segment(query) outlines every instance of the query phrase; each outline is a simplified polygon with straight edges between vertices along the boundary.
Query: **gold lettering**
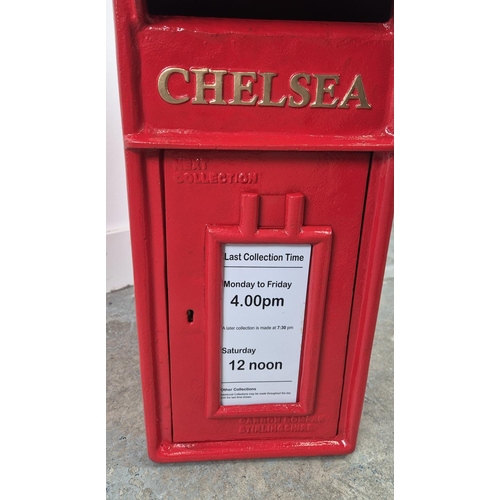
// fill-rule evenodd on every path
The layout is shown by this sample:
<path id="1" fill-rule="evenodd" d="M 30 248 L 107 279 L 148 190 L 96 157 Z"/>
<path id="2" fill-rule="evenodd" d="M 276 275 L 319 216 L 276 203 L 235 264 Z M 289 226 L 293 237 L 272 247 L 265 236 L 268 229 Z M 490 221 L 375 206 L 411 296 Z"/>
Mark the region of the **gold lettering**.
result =
<path id="1" fill-rule="evenodd" d="M 293 96 L 289 96 L 289 107 L 303 107 L 307 105 L 310 101 L 310 95 L 309 90 L 300 84 L 299 79 L 304 78 L 309 86 L 311 80 L 311 76 L 306 73 L 296 73 L 291 77 L 290 81 L 290 85 L 291 89 L 302 97 L 302 101 L 296 101 Z"/>
<path id="2" fill-rule="evenodd" d="M 335 88 L 340 84 L 340 74 L 319 74 L 295 73 L 290 76 L 289 81 L 290 94 L 281 96 L 278 100 L 272 101 L 273 80 L 279 73 L 268 72 L 215 70 L 207 68 L 200 68 L 188 70 L 176 67 L 168 67 L 163 69 L 158 77 L 158 91 L 162 99 L 170 104 L 181 104 L 189 101 L 194 104 L 242 105 L 251 106 L 283 107 L 287 104 L 293 108 L 300 108 L 308 106 L 316 108 L 330 108 L 349 109 L 351 100 L 357 101 L 355 109 L 371 109 L 372 107 L 367 98 L 361 74 L 356 74 L 349 89 L 341 100 L 335 96 Z M 178 89 L 182 82 L 190 83 L 190 73 L 195 74 L 195 96 L 180 92 L 176 95 L 172 95 L 170 88 Z M 224 89 L 224 75 L 230 73 L 233 77 L 233 97 L 226 102 L 223 97 Z M 261 97 L 254 93 L 254 86 L 258 81 L 258 75 L 263 79 Z M 207 90 L 213 91 L 213 98 L 208 100 L 204 97 Z M 311 86 L 315 86 L 316 94 L 314 100 L 310 105 L 312 96 Z M 174 74 L 174 84 L 170 80 Z M 316 84 L 311 84 L 314 77 Z"/>
<path id="3" fill-rule="evenodd" d="M 170 93 L 168 86 L 168 81 L 170 77 L 173 73 L 178 73 L 182 75 L 186 83 L 190 82 L 190 77 L 188 72 L 181 68 L 165 68 L 161 73 L 158 79 L 158 89 L 159 93 L 163 100 L 171 104 L 180 104 L 185 102 L 189 100 L 189 96 L 181 96 L 178 98 L 173 97 Z"/>
<path id="4" fill-rule="evenodd" d="M 371 109 L 372 106 L 367 101 L 366 95 L 361 76 L 360 74 L 357 74 L 350 88 L 344 97 L 339 105 L 339 108 L 349 108 L 348 100 L 355 99 L 361 102 L 354 107 L 357 109 Z M 357 94 L 353 93 L 356 89 Z"/>
<path id="5" fill-rule="evenodd" d="M 335 84 L 338 84 L 339 82 L 340 75 L 334 74 L 330 75 L 326 74 L 318 74 L 314 75 L 317 79 L 316 98 L 310 107 L 330 107 L 335 108 L 339 98 L 334 98 L 334 92 Z M 333 99 L 331 103 L 327 105 L 324 101 L 325 94 L 329 94 Z M 334 80 L 335 83 L 332 83 L 325 88 L 325 80 Z"/>
<path id="6" fill-rule="evenodd" d="M 227 74 L 227 71 L 223 70 L 211 70 L 207 68 L 205 69 L 194 69 L 190 70 L 196 75 L 196 96 L 191 102 L 194 104 L 216 104 L 223 105 L 228 104 L 222 99 L 223 83 L 223 75 Z M 211 100 L 207 102 L 204 97 L 204 93 L 206 89 L 214 89 L 215 97 Z M 215 78 L 214 83 L 205 83 L 205 74 L 213 74 Z"/>
<path id="7" fill-rule="evenodd" d="M 281 107 L 285 106 L 286 100 L 286 96 L 282 96 L 278 102 L 271 101 L 272 80 L 278 73 L 272 73 L 266 72 L 264 73 L 259 73 L 259 75 L 263 76 L 264 80 L 263 99 L 258 101 L 257 104 L 261 106 L 277 106 Z"/>
<path id="8" fill-rule="evenodd" d="M 229 104 L 236 105 L 255 105 L 258 97 L 257 94 L 253 96 L 250 101 L 242 101 L 242 95 L 243 91 L 248 92 L 251 96 L 252 92 L 253 84 L 257 78 L 256 72 L 231 72 L 234 78 L 234 96 L 233 100 L 228 100 Z M 253 78 L 253 80 L 249 79 L 244 85 L 242 82 L 243 77 L 248 77 Z"/>

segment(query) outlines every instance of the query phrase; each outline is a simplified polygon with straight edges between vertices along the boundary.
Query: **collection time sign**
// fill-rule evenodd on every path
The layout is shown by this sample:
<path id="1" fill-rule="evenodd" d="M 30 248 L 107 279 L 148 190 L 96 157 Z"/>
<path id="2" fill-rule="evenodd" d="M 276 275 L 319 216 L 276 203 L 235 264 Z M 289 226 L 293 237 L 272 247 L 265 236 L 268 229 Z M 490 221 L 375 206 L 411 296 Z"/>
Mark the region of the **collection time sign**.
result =
<path id="1" fill-rule="evenodd" d="M 297 399 L 297 390 L 311 250 L 311 245 L 306 244 L 250 245 L 225 245 L 223 256 L 222 332 L 221 353 L 222 358 L 221 401 L 222 406 L 272 403 L 295 403 Z"/>

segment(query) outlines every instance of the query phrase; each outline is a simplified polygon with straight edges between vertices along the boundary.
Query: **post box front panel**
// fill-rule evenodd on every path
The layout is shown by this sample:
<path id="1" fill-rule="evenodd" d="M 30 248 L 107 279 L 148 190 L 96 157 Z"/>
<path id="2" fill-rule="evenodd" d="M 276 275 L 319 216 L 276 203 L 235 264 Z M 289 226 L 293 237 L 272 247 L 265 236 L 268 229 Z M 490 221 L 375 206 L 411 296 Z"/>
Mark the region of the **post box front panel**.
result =
<path id="1" fill-rule="evenodd" d="M 393 145 L 393 22 L 353 23 L 175 17 L 151 17 L 143 0 L 115 0 L 120 93 L 127 167 L 139 339 L 148 448 L 152 460 L 176 461 L 350 453 L 355 446 L 392 216 L 392 155 Z"/>
<path id="2" fill-rule="evenodd" d="M 167 151 L 163 152 L 165 197 L 167 282 L 173 443 L 254 439 L 332 439 L 337 435 L 353 289 L 370 158 L 370 153 Z M 250 377 L 240 377 L 238 387 L 229 385 L 236 399 L 225 405 L 221 396 L 224 379 L 232 371 L 239 371 Z M 238 340 L 226 345 L 222 326 L 239 326 Z M 243 311 L 241 322 L 225 319 L 228 307 Z M 287 346 L 277 326 L 290 327 L 295 334 Z M 295 312 L 279 316 L 290 303 L 297 306 Z M 238 394 L 253 399 L 245 404 L 237 404 Z M 286 364 L 290 366 L 285 378 L 276 377 Z M 273 391 L 262 389 L 267 383 L 278 384 Z M 226 269 L 224 263 L 246 266 Z M 223 346 L 240 352 L 222 353 Z M 294 269 L 297 264 L 308 266 L 307 270 Z M 230 293 L 231 283 L 236 283 L 234 293 Z M 271 269 L 272 262 L 282 269 Z M 292 286 L 298 295 L 289 294 Z M 252 326 L 264 329 L 257 333 Z"/>

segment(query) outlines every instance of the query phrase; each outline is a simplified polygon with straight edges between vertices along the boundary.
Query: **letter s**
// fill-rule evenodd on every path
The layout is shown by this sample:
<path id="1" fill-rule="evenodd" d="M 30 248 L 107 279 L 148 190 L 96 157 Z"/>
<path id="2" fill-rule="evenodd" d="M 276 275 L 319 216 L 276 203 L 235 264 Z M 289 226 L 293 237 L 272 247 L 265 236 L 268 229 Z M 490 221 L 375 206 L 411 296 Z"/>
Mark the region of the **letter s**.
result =
<path id="1" fill-rule="evenodd" d="M 301 96 L 302 100 L 297 102 L 293 96 L 289 96 L 289 107 L 303 107 L 307 105 L 310 101 L 311 96 L 308 89 L 300 84 L 299 79 L 304 78 L 309 86 L 312 77 L 306 73 L 297 73 L 291 76 L 290 82 L 290 86 L 292 90 Z"/>

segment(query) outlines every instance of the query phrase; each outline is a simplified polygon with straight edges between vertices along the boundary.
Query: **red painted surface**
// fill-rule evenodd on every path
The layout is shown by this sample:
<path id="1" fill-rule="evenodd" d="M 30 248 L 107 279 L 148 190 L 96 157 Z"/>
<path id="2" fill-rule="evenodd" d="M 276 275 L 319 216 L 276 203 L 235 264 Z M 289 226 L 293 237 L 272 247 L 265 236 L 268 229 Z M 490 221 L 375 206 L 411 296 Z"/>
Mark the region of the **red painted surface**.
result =
<path id="1" fill-rule="evenodd" d="M 392 219 L 393 145 L 392 97 L 393 39 L 392 24 L 329 23 L 178 18 L 149 21 L 138 0 L 115 0 L 119 77 L 128 184 L 137 317 L 147 442 L 150 459 L 160 462 L 341 454 L 354 450 L 362 407 Z M 221 243 L 305 243 L 313 244 L 297 403 L 238 406 L 219 406 L 220 364 L 221 280 L 220 257 Z M 196 73 L 203 69 L 212 71 L 203 82 L 208 86 L 218 70 L 222 79 L 219 97 L 214 89 L 205 90 L 201 99 L 222 103 L 196 104 Z M 166 84 L 177 105 L 166 102 L 158 90 L 158 78 L 166 68 L 181 68 Z M 361 76 L 369 108 L 354 94 L 346 100 L 357 74 Z M 247 90 L 237 90 L 243 100 L 256 102 L 251 105 L 234 105 L 237 72 L 251 73 L 241 81 Z M 291 88 L 290 77 L 303 73 L 301 94 Z M 299 107 L 289 106 L 309 97 L 311 102 Z M 193 322 L 187 322 L 187 310 L 194 311 Z M 333 97 L 324 88 L 333 84 Z M 313 107 L 315 101 L 330 107 Z"/>

